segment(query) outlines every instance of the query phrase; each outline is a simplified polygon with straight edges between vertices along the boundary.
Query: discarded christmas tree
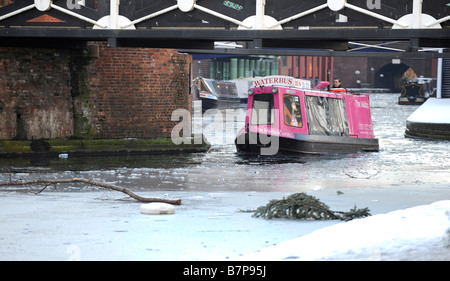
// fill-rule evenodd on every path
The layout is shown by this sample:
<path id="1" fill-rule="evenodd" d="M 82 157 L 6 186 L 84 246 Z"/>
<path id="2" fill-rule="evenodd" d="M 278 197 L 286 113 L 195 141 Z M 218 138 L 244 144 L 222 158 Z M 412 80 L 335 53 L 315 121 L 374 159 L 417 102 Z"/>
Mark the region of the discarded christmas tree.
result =
<path id="1" fill-rule="evenodd" d="M 367 208 L 361 209 L 357 209 L 356 206 L 348 212 L 334 211 L 330 210 L 328 206 L 315 197 L 302 193 L 296 193 L 280 200 L 272 200 L 265 206 L 258 207 L 253 216 L 256 217 L 262 217 L 267 219 L 282 218 L 309 220 L 340 220 L 349 221 L 356 218 L 361 218 L 370 216 L 369 209 Z"/>

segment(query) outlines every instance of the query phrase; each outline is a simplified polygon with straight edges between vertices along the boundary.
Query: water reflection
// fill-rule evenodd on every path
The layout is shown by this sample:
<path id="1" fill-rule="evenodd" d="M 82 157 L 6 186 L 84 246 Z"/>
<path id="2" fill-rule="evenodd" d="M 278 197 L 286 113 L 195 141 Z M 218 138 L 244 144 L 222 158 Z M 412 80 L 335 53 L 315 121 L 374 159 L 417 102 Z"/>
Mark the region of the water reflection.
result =
<path id="1" fill-rule="evenodd" d="M 407 119 L 418 107 L 397 105 L 398 94 L 372 94 L 371 104 L 375 134 L 380 143 L 380 151 L 375 153 L 366 153 L 330 155 L 309 155 L 283 154 L 272 156 L 243 155 L 236 153 L 233 141 L 238 130 L 243 127 L 242 116 L 210 113 L 202 122 L 194 118 L 194 127 L 206 128 L 207 137 L 213 146 L 209 153 L 165 155 L 149 155 L 69 158 L 65 159 L 2 159 L 0 166 L 0 181 L 51 178 L 85 177 L 116 184 L 135 189 L 225 191 L 223 190 L 268 191 L 294 191 L 331 188 L 429 184 L 445 183 L 450 184 L 450 152 L 447 141 L 434 141 L 404 138 L 404 133 Z"/>
<path id="2" fill-rule="evenodd" d="M 52 157 L 34 157 L 2 159 L 0 166 L 0 172 L 16 171 L 27 170 L 31 171 L 36 170 L 42 172 L 43 170 L 50 171 L 78 171 L 101 170 L 106 170 L 115 169 L 119 167 L 132 168 L 161 168 L 165 169 L 180 168 L 201 163 L 189 154 L 175 154 L 170 156 L 162 154 L 156 154 L 152 155 L 138 155 L 104 156 L 71 156 L 67 159 L 60 159 Z"/>

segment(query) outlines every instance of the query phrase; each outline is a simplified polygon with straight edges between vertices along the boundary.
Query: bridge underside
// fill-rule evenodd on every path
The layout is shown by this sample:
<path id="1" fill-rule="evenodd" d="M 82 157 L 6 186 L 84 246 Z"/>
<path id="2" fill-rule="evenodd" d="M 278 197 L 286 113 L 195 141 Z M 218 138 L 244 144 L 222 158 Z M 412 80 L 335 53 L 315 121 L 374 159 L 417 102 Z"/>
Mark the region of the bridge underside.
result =
<path id="1" fill-rule="evenodd" d="M 236 0 L 230 1 L 214 0 L 79 0 L 4 0 L 0 2 L 0 46 L 35 47 L 85 48 L 88 41 L 107 41 L 110 47 L 137 47 L 172 48 L 194 53 L 244 54 L 267 55 L 316 55 L 339 56 L 379 56 L 403 58 L 447 57 L 448 53 L 438 53 L 437 48 L 450 48 L 450 7 L 447 0 L 426 1 L 414 0 L 383 1 L 337 0 L 318 1 L 296 0 Z"/>
<path id="2" fill-rule="evenodd" d="M 2 28 L 0 32 L 0 46 L 21 47 L 85 48 L 88 41 L 107 41 L 110 47 L 131 47 L 172 48 L 194 53 L 239 54 L 270 55 L 315 55 L 338 56 L 378 56 L 398 58 L 405 58 L 446 57 L 449 53 L 442 53 L 419 51 L 424 48 L 450 48 L 450 29 L 428 30 L 421 29 L 417 30 L 360 29 L 288 30 L 277 31 L 267 30 L 227 30 L 205 29 L 139 30 L 104 30 L 86 29 L 10 28 Z M 352 41 L 360 42 L 355 45 L 367 43 L 372 46 L 383 42 L 384 45 L 397 46 L 399 51 L 391 51 L 387 50 L 382 52 L 364 51 L 352 51 Z M 234 42 L 239 44 L 239 48 L 221 48 L 214 45 L 218 42 Z"/>

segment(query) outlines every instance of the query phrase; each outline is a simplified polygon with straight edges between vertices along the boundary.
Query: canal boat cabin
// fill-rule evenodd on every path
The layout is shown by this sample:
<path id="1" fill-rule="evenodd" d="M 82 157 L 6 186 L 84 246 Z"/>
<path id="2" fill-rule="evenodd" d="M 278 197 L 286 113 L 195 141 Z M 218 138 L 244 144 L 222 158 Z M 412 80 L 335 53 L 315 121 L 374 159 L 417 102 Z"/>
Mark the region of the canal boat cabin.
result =
<path id="1" fill-rule="evenodd" d="M 222 81 L 198 77 L 193 80 L 194 99 L 202 101 L 202 107 L 203 111 L 213 108 L 226 108 L 235 107 L 239 105 L 241 101 L 241 98 L 238 94 L 237 88 L 235 83 L 231 81 Z"/>
<path id="2" fill-rule="evenodd" d="M 274 154 L 281 151 L 318 154 L 329 153 L 351 153 L 367 151 L 379 151 L 378 141 L 374 136 L 371 114 L 369 96 L 365 94 L 352 94 L 345 91 L 324 91 L 330 83 L 322 82 L 312 90 L 310 80 L 302 80 L 286 76 L 271 76 L 255 79 L 249 93 L 248 101 L 245 119 L 245 127 L 238 132 L 235 143 L 238 152 L 254 152 L 262 154 Z"/>

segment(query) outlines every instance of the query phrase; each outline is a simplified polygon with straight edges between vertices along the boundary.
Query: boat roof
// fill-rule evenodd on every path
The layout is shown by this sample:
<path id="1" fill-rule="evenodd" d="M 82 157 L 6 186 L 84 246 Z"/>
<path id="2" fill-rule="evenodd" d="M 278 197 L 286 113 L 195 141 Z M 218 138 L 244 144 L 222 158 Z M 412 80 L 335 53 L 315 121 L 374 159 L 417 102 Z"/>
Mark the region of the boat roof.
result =
<path id="1" fill-rule="evenodd" d="M 205 85 L 209 92 L 210 93 L 216 96 L 224 95 L 227 96 L 237 96 L 237 90 L 236 85 L 234 82 L 230 81 L 224 81 L 211 79 L 209 78 L 198 77 L 194 79 L 194 82 L 197 82 L 199 80 L 203 81 Z"/>
<path id="2" fill-rule="evenodd" d="M 325 90 L 330 83 L 326 81 L 323 81 L 314 88 L 311 87 L 311 80 L 299 79 L 288 76 L 277 76 L 270 76 L 255 78 L 252 84 L 252 88 L 265 87 L 278 87 L 294 89 L 305 91 L 305 94 L 311 96 L 317 96 L 338 98 L 342 98 L 346 95 L 359 96 L 367 94 L 358 94 L 350 93 L 344 88 L 332 89 L 329 91 Z"/>

